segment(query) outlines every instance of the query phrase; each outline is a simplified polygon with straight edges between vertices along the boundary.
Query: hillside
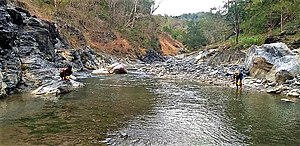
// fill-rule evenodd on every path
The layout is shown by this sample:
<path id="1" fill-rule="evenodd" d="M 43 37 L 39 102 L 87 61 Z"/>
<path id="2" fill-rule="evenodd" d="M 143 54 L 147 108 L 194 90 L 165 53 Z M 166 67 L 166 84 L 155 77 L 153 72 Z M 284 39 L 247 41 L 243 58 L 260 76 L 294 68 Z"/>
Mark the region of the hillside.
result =
<path id="1" fill-rule="evenodd" d="M 36 16 L 42 19 L 51 21 L 55 23 L 59 31 L 68 41 L 71 47 L 78 49 L 86 46 L 90 46 L 98 51 L 122 57 L 138 58 L 142 58 L 149 49 L 153 49 L 160 53 L 163 53 L 167 55 L 174 55 L 179 49 L 184 47 L 181 43 L 177 42 L 168 35 L 164 35 L 157 26 L 159 25 L 154 16 L 151 15 L 150 11 L 153 5 L 153 1 L 144 1 L 137 4 L 132 1 L 128 1 L 124 3 L 120 1 L 90 0 L 83 1 L 77 0 L 56 0 L 56 4 L 54 0 L 24 0 L 20 1 L 16 0 L 9 0 L 12 4 L 29 10 L 31 14 Z"/>
<path id="2" fill-rule="evenodd" d="M 202 12 L 190 14 L 184 14 L 180 16 L 171 17 L 164 23 L 163 30 L 171 35 L 180 41 L 189 48 L 196 50 L 206 48 L 205 46 L 212 47 L 209 45 L 226 45 L 226 48 L 233 48 L 246 49 L 253 45 L 261 45 L 265 43 L 279 42 L 283 42 L 293 49 L 299 49 L 300 27 L 300 20 L 299 9 L 300 1 L 290 0 L 274 0 L 270 1 L 264 0 L 231 0 L 223 3 L 223 7 L 219 8 L 212 8 L 210 12 Z"/>

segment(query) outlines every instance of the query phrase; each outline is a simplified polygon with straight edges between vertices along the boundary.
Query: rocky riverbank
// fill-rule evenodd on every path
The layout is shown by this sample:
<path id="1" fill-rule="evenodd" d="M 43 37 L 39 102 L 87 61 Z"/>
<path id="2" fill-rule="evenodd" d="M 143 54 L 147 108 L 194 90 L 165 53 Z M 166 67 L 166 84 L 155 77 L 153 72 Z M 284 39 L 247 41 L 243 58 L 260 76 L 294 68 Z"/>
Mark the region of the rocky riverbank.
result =
<path id="1" fill-rule="evenodd" d="M 32 91 L 39 87 L 42 91 L 46 85 L 56 87 L 50 91 L 56 94 L 63 93 L 66 85 L 72 86 L 75 84 L 62 84 L 59 76 L 59 69 L 64 67 L 68 64 L 73 66 L 74 72 L 83 72 L 99 68 L 106 63 L 110 63 L 111 58 L 106 55 L 95 53 L 88 45 L 78 49 L 71 48 L 68 41 L 61 36 L 58 29 L 54 23 L 39 19 L 35 16 L 33 16 L 26 10 L 22 8 L 9 5 L 5 0 L 1 0 L 0 3 L 0 97 L 5 97 L 6 95 L 21 91 Z M 78 77 L 83 74 L 77 74 Z"/>
<path id="2" fill-rule="evenodd" d="M 300 84 L 299 65 L 299 55 L 291 50 L 283 43 L 276 43 L 272 44 L 268 44 L 261 46 L 253 46 L 244 52 L 239 50 L 222 50 L 214 49 L 186 54 L 179 55 L 174 57 L 167 57 L 165 62 L 158 62 L 151 64 L 146 64 L 138 70 L 150 73 L 157 77 L 162 78 L 185 80 L 191 80 L 207 84 L 235 88 L 234 81 L 232 77 L 234 70 L 241 70 L 245 77 L 243 81 L 243 85 L 244 90 L 252 90 L 274 94 L 280 94 L 286 97 L 288 102 L 295 102 L 299 100 L 300 91 L 299 88 Z"/>
<path id="3" fill-rule="evenodd" d="M 72 91 L 72 90 L 83 85 L 74 81 L 66 83 L 59 78 L 59 69 L 66 66 L 67 64 L 72 66 L 77 77 L 87 76 L 91 70 L 102 68 L 116 60 L 111 56 L 97 53 L 91 48 L 83 42 L 82 47 L 75 49 L 71 47 L 69 42 L 59 33 L 59 28 L 56 27 L 55 23 L 39 19 L 35 16 L 33 16 L 25 9 L 8 5 L 5 0 L 1 0 L 0 6 L 0 97 L 20 91 L 34 91 L 38 95 L 47 93 L 58 94 Z M 244 89 L 248 89 L 276 94 L 281 94 L 290 98 L 290 101 L 297 101 L 300 96 L 300 61 L 297 48 L 288 48 L 284 43 L 276 43 L 259 46 L 253 46 L 246 50 L 241 50 L 223 49 L 219 48 L 178 55 L 174 57 L 163 57 L 152 50 L 148 50 L 144 58 L 140 58 L 143 62 L 138 63 L 134 62 L 124 62 L 132 68 L 137 69 L 142 72 L 153 74 L 155 77 L 176 79 L 183 80 L 193 80 L 201 83 L 235 88 L 233 81 L 232 75 L 235 70 L 242 70 L 245 76 L 244 81 Z M 78 35 L 83 36 L 80 31 L 75 31 Z M 59 27 L 69 27 L 69 25 Z"/>

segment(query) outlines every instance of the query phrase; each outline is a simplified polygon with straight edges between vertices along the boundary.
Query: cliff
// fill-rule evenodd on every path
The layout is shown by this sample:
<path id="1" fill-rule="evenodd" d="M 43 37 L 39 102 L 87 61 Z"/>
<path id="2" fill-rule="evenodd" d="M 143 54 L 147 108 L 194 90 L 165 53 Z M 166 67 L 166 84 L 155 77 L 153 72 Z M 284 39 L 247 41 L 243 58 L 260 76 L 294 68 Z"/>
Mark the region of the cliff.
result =
<path id="1" fill-rule="evenodd" d="M 75 70 L 85 70 L 98 68 L 100 64 L 97 57 L 101 57 L 90 48 L 87 45 L 77 49 L 70 47 L 69 42 L 61 37 L 54 23 L 40 19 L 32 15 L 25 9 L 8 5 L 6 1 L 2 0 L 0 2 L 0 84 L 1 90 L 0 97 L 13 93 L 17 91 L 31 90 L 43 84 L 46 84 L 51 81 L 58 79 L 59 69 L 69 64 L 73 66 Z"/>

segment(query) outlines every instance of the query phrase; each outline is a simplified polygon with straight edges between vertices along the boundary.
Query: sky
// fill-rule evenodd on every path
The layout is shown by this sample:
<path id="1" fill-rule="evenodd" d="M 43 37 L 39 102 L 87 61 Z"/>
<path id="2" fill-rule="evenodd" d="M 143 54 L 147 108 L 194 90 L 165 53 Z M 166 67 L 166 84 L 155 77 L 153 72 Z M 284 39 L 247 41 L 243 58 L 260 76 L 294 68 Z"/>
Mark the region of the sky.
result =
<path id="1" fill-rule="evenodd" d="M 177 16 L 186 13 L 194 13 L 203 11 L 206 12 L 210 11 L 210 8 L 217 7 L 217 8 L 221 5 L 224 0 L 159 0 L 155 0 L 156 4 L 157 4 L 161 1 L 161 2 L 158 8 L 154 13 L 155 14 L 160 14 L 165 15 L 165 14 L 173 16 Z"/>

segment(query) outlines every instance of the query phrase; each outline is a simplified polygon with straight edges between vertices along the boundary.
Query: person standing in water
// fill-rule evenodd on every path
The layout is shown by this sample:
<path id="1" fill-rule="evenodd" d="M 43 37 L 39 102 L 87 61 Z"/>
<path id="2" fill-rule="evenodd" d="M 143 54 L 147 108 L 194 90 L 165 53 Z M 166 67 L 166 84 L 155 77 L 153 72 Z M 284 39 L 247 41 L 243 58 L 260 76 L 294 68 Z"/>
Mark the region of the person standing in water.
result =
<path id="1" fill-rule="evenodd" d="M 243 74 L 240 70 L 236 70 L 234 74 L 235 83 L 238 90 L 239 86 L 241 90 L 242 86 Z"/>

